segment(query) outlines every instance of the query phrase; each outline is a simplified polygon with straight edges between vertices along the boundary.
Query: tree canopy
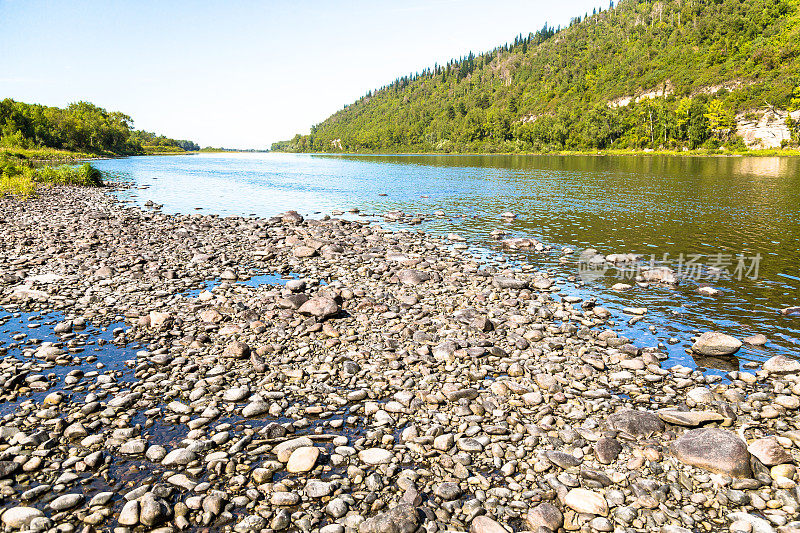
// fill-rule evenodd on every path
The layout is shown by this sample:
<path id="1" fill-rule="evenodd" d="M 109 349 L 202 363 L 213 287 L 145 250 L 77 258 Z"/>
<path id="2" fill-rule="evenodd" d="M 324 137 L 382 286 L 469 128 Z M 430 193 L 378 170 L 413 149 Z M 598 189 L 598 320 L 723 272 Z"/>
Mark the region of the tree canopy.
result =
<path id="1" fill-rule="evenodd" d="M 81 101 L 62 108 L 25 103 L 6 98 L 0 102 L 0 146 L 20 148 L 46 147 L 87 153 L 129 155 L 163 151 L 178 151 L 199 150 L 199 146 L 191 141 L 171 139 L 148 132 L 134 130 L 132 117 L 117 111 L 110 112 L 91 103 Z"/>

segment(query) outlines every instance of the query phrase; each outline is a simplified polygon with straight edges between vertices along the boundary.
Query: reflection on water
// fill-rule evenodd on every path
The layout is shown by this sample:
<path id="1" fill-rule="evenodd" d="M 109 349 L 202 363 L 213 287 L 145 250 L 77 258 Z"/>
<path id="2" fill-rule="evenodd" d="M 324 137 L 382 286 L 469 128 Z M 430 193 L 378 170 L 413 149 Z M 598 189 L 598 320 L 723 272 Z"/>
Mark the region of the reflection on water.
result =
<path id="1" fill-rule="evenodd" d="M 676 288 L 634 288 L 623 293 L 607 290 L 619 280 L 606 276 L 587 286 L 585 294 L 598 294 L 608 307 L 648 307 L 647 319 L 638 326 L 618 326 L 644 346 L 663 342 L 673 360 L 699 366 L 684 351 L 694 330 L 717 329 L 742 337 L 763 332 L 771 341 L 763 350 L 742 349 L 741 360 L 761 360 L 776 353 L 792 354 L 800 338 L 800 319 L 778 315 L 779 308 L 800 304 L 800 158 L 611 156 L 323 156 L 279 154 L 205 154 L 191 156 L 141 157 L 97 162 L 98 167 L 146 189 L 129 190 L 123 196 L 141 203 L 149 199 L 164 204 L 164 212 L 193 212 L 269 216 L 292 208 L 310 215 L 357 207 L 364 212 L 383 213 L 397 209 L 411 214 L 444 211 L 445 217 L 427 217 L 421 227 L 429 231 L 460 234 L 473 243 L 497 252 L 501 247 L 489 237 L 493 229 L 505 229 L 511 236 L 532 237 L 555 247 L 550 254 L 514 252 L 518 259 L 568 275 L 577 274 L 576 262 L 558 263 L 560 247 L 596 248 L 603 254 L 628 252 L 667 258 L 667 264 L 676 269 L 679 258 L 698 254 L 706 267 L 716 258 L 723 258 L 722 270 L 734 271 L 737 255 L 760 257 L 758 279 L 705 280 L 721 292 L 715 296 L 699 295 L 696 282 L 683 282 Z M 518 214 L 517 220 L 504 221 L 498 216 L 507 210 Z M 649 321 L 658 327 L 655 334 L 641 326 Z M 680 343 L 666 346 L 669 336 L 677 337 Z"/>

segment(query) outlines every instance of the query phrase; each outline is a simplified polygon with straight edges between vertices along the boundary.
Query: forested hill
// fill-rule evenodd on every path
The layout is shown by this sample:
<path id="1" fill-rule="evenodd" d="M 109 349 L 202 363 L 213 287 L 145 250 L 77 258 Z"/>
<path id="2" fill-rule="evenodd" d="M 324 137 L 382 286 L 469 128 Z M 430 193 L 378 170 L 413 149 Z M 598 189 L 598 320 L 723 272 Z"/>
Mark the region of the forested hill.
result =
<path id="1" fill-rule="evenodd" d="M 798 126 L 783 112 L 800 106 L 800 0 L 684 0 L 648 1 L 624 0 L 615 6 L 573 20 L 567 28 L 546 28 L 485 53 L 467 56 L 399 79 L 363 97 L 310 129 L 312 133 L 273 145 L 274 150 L 296 151 L 403 152 L 500 152 L 566 150 L 742 147 L 742 139 L 736 135 L 736 121 L 756 121 L 759 110 L 770 107 L 788 127 L 797 143 Z"/>

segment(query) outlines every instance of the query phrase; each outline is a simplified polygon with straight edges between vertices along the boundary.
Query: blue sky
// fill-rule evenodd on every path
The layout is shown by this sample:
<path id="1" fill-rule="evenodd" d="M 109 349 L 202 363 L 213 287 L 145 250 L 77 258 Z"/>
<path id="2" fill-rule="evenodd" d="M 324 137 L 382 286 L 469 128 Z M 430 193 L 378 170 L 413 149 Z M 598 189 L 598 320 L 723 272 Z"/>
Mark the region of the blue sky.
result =
<path id="1" fill-rule="evenodd" d="M 366 93 L 402 75 L 473 52 L 484 51 L 540 28 L 546 22 L 554 26 L 567 24 L 570 19 L 609 3 L 595 0 L 528 1 L 408 0 L 402 2 L 360 1 L 318 1 L 296 2 L 268 1 L 74 1 L 0 0 L 0 96 L 27 102 L 59 106 L 85 99 L 108 109 L 124 111 L 134 118 L 136 127 L 213 146 L 266 148 L 274 141 L 308 132 L 309 127 Z"/>

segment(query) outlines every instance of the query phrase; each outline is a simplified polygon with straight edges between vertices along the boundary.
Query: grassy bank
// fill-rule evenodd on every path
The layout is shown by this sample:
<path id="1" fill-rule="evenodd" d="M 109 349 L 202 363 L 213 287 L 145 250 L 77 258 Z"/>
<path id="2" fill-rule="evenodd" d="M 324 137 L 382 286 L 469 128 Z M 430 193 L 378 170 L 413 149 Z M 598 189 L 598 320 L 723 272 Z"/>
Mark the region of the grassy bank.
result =
<path id="1" fill-rule="evenodd" d="M 11 148 L 5 147 L 0 147 L 0 160 L 9 160 L 21 162 L 41 163 L 50 162 L 62 163 L 83 161 L 84 160 L 118 156 L 110 152 L 104 153 L 93 153 L 65 150 L 45 147 L 27 148 L 23 148 L 15 147 Z"/>
<path id="2" fill-rule="evenodd" d="M 0 195 L 10 194 L 18 198 L 26 198 L 34 195 L 38 187 L 47 187 L 55 185 L 72 185 L 96 187 L 103 186 L 102 173 L 87 162 L 78 167 L 68 165 L 35 167 L 35 166 L 14 161 L 7 157 L 0 157 Z"/>

